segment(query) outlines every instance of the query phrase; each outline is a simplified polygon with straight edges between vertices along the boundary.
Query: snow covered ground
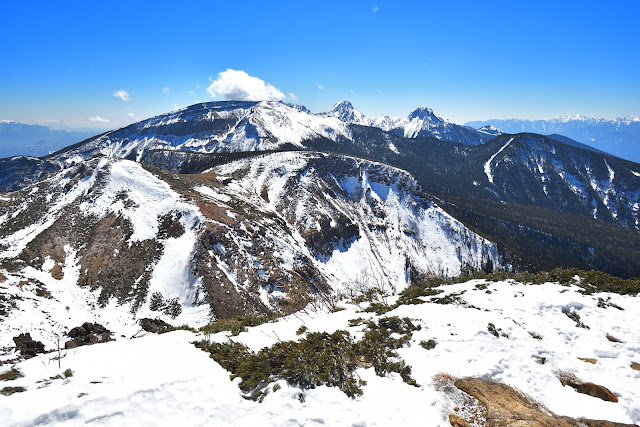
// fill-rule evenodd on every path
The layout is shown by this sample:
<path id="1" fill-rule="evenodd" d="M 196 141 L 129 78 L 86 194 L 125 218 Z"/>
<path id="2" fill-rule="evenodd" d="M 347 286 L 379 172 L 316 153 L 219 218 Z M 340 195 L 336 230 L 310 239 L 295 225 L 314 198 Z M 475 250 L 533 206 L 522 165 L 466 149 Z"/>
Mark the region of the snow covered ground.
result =
<path id="1" fill-rule="evenodd" d="M 640 423 L 640 371 L 632 370 L 631 363 L 640 363 L 640 334 L 635 323 L 640 316 L 640 302 L 637 297 L 608 294 L 582 295 L 579 287 L 555 284 L 527 285 L 510 282 L 475 281 L 442 287 L 445 295 L 458 292 L 462 303 L 444 305 L 431 302 L 401 306 L 383 316 L 408 316 L 423 328 L 414 332 L 410 346 L 399 350 L 399 354 L 413 369 L 412 376 L 421 387 L 408 386 L 395 374 L 384 378 L 375 376 L 373 369 L 358 368 L 357 374 L 367 382 L 362 396 L 352 399 L 337 389 L 323 386 L 310 390 L 302 390 L 279 380 L 280 390 L 269 392 L 262 403 L 242 399 L 237 379 L 231 382 L 228 372 L 189 342 L 203 338 L 186 331 L 128 339 L 63 351 L 62 367 L 48 354 L 18 363 L 16 367 L 25 377 L 0 383 L 0 387 L 21 385 L 28 391 L 0 397 L 0 425 L 7 425 L 215 425 L 275 425 L 279 426 L 348 425 L 448 425 L 447 417 L 457 403 L 435 389 L 433 375 L 447 373 L 455 377 L 479 377 L 507 383 L 543 403 L 555 414 L 630 423 Z M 296 332 L 303 324 L 312 332 L 346 329 L 358 337 L 363 326 L 348 327 L 349 319 L 376 317 L 371 313 L 358 312 L 362 307 L 345 303 L 345 310 L 334 313 L 302 312 L 251 329 L 233 338 L 225 332 L 211 336 L 216 341 L 237 340 L 255 350 L 281 341 L 300 339 Z M 582 380 L 605 386 L 618 397 L 619 402 L 606 402 L 562 386 L 556 375 L 558 371 L 570 372 Z M 438 341 L 435 349 L 427 350 L 418 344 L 429 339 Z M 73 377 L 49 380 L 66 369 L 72 369 Z M 566 313 L 576 313 L 588 329 L 579 327 Z M 493 323 L 503 336 L 496 337 L 488 331 L 488 323 Z M 580 358 L 594 358 L 595 364 L 583 362 Z M 5 364 L 0 370 L 3 374 L 11 367 Z"/>

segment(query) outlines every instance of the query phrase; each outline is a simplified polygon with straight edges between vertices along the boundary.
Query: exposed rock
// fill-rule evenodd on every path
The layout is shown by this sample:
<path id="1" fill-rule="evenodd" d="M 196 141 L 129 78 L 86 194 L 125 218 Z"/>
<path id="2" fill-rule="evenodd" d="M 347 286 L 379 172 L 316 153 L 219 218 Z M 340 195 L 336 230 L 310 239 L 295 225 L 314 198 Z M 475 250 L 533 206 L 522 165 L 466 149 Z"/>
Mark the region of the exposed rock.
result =
<path id="1" fill-rule="evenodd" d="M 578 357 L 578 359 L 583 361 L 587 363 L 594 364 L 598 363 L 597 362 L 597 360 L 593 358 L 586 358 Z"/>
<path id="2" fill-rule="evenodd" d="M 606 337 L 610 342 L 614 342 L 618 343 L 622 342 L 622 341 L 615 337 L 609 334 L 607 334 Z"/>
<path id="3" fill-rule="evenodd" d="M 631 367 L 633 370 L 640 371 L 640 364 L 638 363 L 633 362 L 631 365 Z"/>
<path id="4" fill-rule="evenodd" d="M 520 392 L 505 384 L 488 382 L 473 378 L 468 379 L 459 379 L 454 382 L 456 387 L 479 401 L 486 409 L 486 425 L 495 426 L 524 426 L 541 427 L 545 426 L 572 427 L 584 426 L 593 427 L 619 427 L 631 425 L 606 421 L 582 419 L 577 420 L 569 417 L 561 417 L 554 414 L 537 402 Z M 451 422 L 451 414 L 448 419 L 452 425 L 458 425 Z"/>
<path id="5" fill-rule="evenodd" d="M 142 318 L 139 323 L 143 330 L 149 332 L 154 333 L 158 333 L 158 334 L 166 332 L 173 327 L 171 325 L 158 318 L 154 319 L 146 318 Z"/>
<path id="6" fill-rule="evenodd" d="M 30 333 L 24 333 L 12 338 L 15 344 L 17 349 L 21 354 L 25 358 L 30 358 L 35 356 L 40 353 L 44 353 L 45 352 L 43 343 L 39 341 L 36 341 L 31 338 Z"/>
<path id="7" fill-rule="evenodd" d="M 52 278 L 57 279 L 55 280 L 60 280 L 64 277 L 64 273 L 61 266 L 58 264 L 56 264 L 50 271 Z"/>
<path id="8" fill-rule="evenodd" d="M 68 341 L 65 344 L 65 348 L 69 349 L 80 346 L 106 342 L 112 340 L 111 335 L 112 333 L 103 326 L 99 324 L 94 324 L 86 321 L 82 326 L 72 328 L 66 335 L 73 339 Z"/>
<path id="9" fill-rule="evenodd" d="M 468 427 L 468 423 L 462 417 L 455 414 L 449 414 L 449 417 L 448 417 L 450 425 L 454 427 Z"/>
<path id="10" fill-rule="evenodd" d="M 589 382 L 578 384 L 577 385 L 569 384 L 572 387 L 579 393 L 586 394 L 590 396 L 599 398 L 606 401 L 618 402 L 618 398 L 608 389 L 606 387 Z"/>
<path id="11" fill-rule="evenodd" d="M 67 334 L 68 336 L 72 338 L 76 338 L 78 337 L 85 336 L 87 333 L 86 329 L 85 329 L 81 326 L 71 329 Z"/>
<path id="12" fill-rule="evenodd" d="M 1 273 L 0 274 L 0 283 L 2 283 L 6 281 L 7 280 L 5 276 Z"/>

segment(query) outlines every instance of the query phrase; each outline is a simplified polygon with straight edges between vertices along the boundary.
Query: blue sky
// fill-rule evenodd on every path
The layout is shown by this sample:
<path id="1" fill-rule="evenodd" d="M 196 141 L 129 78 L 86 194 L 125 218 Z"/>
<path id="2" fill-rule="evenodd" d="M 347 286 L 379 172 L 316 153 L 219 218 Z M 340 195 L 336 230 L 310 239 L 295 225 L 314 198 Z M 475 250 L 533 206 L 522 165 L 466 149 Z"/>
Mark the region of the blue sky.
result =
<path id="1" fill-rule="evenodd" d="M 403 117 L 418 105 L 429 106 L 457 123 L 498 117 L 543 118 L 580 113 L 584 115 L 610 118 L 627 114 L 640 116 L 640 33 L 637 22 L 640 11 L 639 1 L 592 2 L 588 1 L 428 1 L 218 2 L 185 2 L 4 2 L 0 19 L 2 47 L 0 66 L 0 118 L 29 123 L 56 123 L 73 127 L 115 127 L 198 102 L 223 99 L 223 93 L 213 97 L 207 89 L 226 69 L 241 70 L 273 86 L 288 100 L 303 104 L 315 112 L 325 111 L 340 99 L 347 99 L 368 116 L 384 113 Z M 123 89 L 128 96 L 113 96 Z"/>

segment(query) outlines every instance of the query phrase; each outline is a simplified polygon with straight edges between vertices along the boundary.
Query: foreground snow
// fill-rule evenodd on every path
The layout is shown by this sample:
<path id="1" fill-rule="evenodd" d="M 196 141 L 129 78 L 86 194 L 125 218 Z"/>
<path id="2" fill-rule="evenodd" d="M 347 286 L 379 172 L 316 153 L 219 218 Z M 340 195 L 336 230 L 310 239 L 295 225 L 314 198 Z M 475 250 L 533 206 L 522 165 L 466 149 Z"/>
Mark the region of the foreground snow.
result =
<path id="1" fill-rule="evenodd" d="M 634 322 L 640 313 L 639 298 L 612 294 L 582 295 L 577 287 L 565 287 L 557 284 L 527 285 L 499 282 L 477 287 L 483 281 L 475 281 L 443 287 L 445 294 L 466 291 L 459 297 L 469 305 L 429 303 L 400 307 L 386 314 L 411 317 L 422 329 L 413 333 L 412 346 L 399 350 L 400 356 L 413 367 L 413 375 L 420 387 L 408 386 L 397 376 L 377 378 L 372 369 L 358 369 L 357 374 L 367 382 L 362 396 L 352 400 L 336 388 L 321 387 L 311 390 L 301 390 L 280 381 L 281 389 L 268 394 L 262 403 L 242 399 L 237 380 L 229 381 L 229 373 L 189 342 L 203 338 L 185 331 L 118 341 L 70 350 L 63 354 L 61 370 L 49 354 L 16 364 L 25 377 L 0 383 L 0 387 L 23 386 L 27 391 L 0 398 L 0 425 L 36 425 L 43 424 L 84 425 L 258 425 L 448 425 L 447 416 L 458 403 L 434 388 L 433 376 L 444 372 L 456 377 L 481 377 L 509 384 L 543 403 L 556 414 L 629 423 L 640 423 L 640 392 L 637 386 L 640 372 L 630 369 L 631 362 L 640 362 L 640 335 Z M 348 327 L 348 320 L 359 317 L 370 318 L 372 314 L 358 312 L 358 307 L 348 304 L 345 310 L 336 313 L 304 312 L 256 327 L 231 339 L 239 341 L 255 350 L 282 340 L 300 339 L 296 332 L 303 323 L 311 331 L 329 331 L 347 329 L 357 336 L 363 326 Z M 619 403 L 605 402 L 562 386 L 555 373 L 567 370 L 581 379 L 605 386 L 618 395 Z M 591 329 L 579 328 L 562 310 L 578 313 L 581 321 Z M 68 368 L 73 371 L 73 377 L 42 382 Z M 434 338 L 438 343 L 434 350 L 426 350 L 417 343 Z M 510 337 L 496 337 L 487 331 L 488 322 Z M 598 306 L 598 297 L 625 309 Z M 211 337 L 219 342 L 229 339 L 226 332 Z M 585 363 L 577 357 L 596 359 L 596 364 Z M 609 341 L 607 334 L 617 338 L 620 342 Z M 0 373 L 10 368 L 4 364 Z"/>

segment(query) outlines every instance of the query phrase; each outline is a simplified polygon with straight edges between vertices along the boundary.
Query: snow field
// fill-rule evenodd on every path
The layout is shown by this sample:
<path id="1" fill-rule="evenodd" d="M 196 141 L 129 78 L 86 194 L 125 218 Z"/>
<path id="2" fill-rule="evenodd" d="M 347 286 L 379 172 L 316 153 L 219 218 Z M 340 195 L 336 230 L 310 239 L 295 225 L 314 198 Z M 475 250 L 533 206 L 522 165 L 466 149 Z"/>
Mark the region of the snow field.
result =
<path id="1" fill-rule="evenodd" d="M 324 386 L 305 391 L 279 380 L 280 391 L 269 391 L 262 403 L 242 399 L 238 379 L 231 381 L 226 371 L 189 342 L 201 338 L 184 330 L 157 336 L 151 335 L 65 351 L 61 369 L 45 354 L 15 366 L 26 376 L 7 385 L 27 387 L 27 391 L 0 398 L 0 412 L 4 425 L 30 425 L 41 423 L 76 425 L 91 423 L 102 425 L 245 425 L 357 425 L 361 426 L 418 425 L 448 426 L 447 416 L 457 404 L 456 399 L 437 391 L 432 376 L 445 372 L 455 377 L 480 377 L 509 384 L 541 402 L 557 414 L 630 423 L 640 422 L 640 393 L 637 387 L 640 372 L 631 369 L 630 364 L 640 359 L 639 336 L 635 323 L 640 313 L 639 298 L 612 294 L 582 295 L 577 287 L 567 287 L 557 284 L 529 285 L 507 282 L 488 283 L 486 289 L 477 288 L 482 280 L 440 287 L 446 294 L 464 292 L 459 298 L 478 308 L 455 304 L 445 305 L 430 303 L 400 307 L 382 316 L 408 316 L 423 329 L 414 332 L 411 345 L 397 351 L 413 369 L 412 376 L 421 387 L 408 386 L 396 374 L 383 378 L 375 376 L 373 369 L 358 369 L 356 374 L 368 382 L 361 397 L 350 399 L 338 389 Z M 304 324 L 310 332 L 348 329 L 357 339 L 363 326 L 348 327 L 348 319 L 376 317 L 369 313 L 361 313 L 355 305 L 345 304 L 345 310 L 334 313 L 305 311 L 253 328 L 233 338 L 225 331 L 210 338 L 220 342 L 231 339 L 245 344 L 255 351 L 280 341 L 300 339 L 295 330 Z M 569 371 L 581 379 L 605 386 L 618 395 L 619 403 L 607 402 L 575 392 L 571 387 L 563 387 L 555 375 L 555 371 Z M 68 368 L 74 371 L 72 378 L 53 380 L 46 386 L 38 381 L 53 376 Z M 589 329 L 579 328 L 563 311 L 576 311 Z M 419 342 L 435 338 L 437 345 L 432 351 L 421 348 Z M 508 337 L 495 337 L 486 329 L 489 322 Z M 598 307 L 598 296 L 621 307 Z M 583 362 L 578 357 L 596 358 L 596 365 Z M 620 342 L 608 341 L 606 334 L 614 335 Z"/>

